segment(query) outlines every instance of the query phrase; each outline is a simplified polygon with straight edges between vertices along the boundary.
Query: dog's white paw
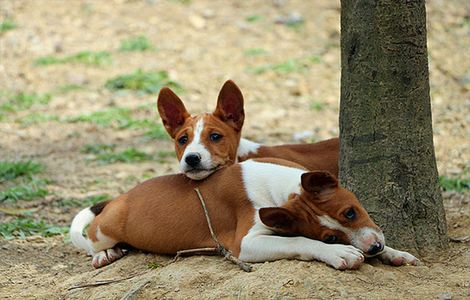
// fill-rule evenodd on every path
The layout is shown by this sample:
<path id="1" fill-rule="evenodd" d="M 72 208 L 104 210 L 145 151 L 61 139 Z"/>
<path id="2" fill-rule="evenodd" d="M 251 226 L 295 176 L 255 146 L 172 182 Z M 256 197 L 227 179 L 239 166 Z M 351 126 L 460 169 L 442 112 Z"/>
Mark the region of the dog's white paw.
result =
<path id="1" fill-rule="evenodd" d="M 385 247 L 384 251 L 380 254 L 377 257 L 385 264 L 396 266 L 410 265 L 414 265 L 414 266 L 418 265 L 419 261 L 416 257 L 411 254 L 407 252 L 396 250 L 392 248 L 388 247 Z"/>
<path id="2" fill-rule="evenodd" d="M 104 266 L 108 265 L 115 261 L 119 259 L 128 253 L 128 250 L 119 248 L 120 247 L 115 247 L 113 248 L 104 250 L 97 253 L 93 255 L 92 262 L 93 267 L 96 268 L 100 268 Z"/>
<path id="3" fill-rule="evenodd" d="M 364 256 L 360 250 L 352 246 L 348 245 L 335 244 L 333 245 L 329 245 L 326 249 L 327 251 L 321 255 L 320 260 L 333 267 L 340 270 L 351 269 L 356 269 L 360 267 L 364 261 Z"/>

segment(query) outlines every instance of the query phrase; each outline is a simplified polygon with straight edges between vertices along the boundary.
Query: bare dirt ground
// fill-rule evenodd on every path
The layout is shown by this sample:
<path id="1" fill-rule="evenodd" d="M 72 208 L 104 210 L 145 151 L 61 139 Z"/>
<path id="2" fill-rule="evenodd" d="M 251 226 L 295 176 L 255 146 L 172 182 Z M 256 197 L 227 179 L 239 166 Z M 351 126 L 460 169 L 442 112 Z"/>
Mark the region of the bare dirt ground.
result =
<path id="1" fill-rule="evenodd" d="M 138 110 L 139 117 L 156 120 L 156 96 L 127 92 L 111 92 L 103 87 L 107 79 L 136 70 L 165 70 L 185 88 L 183 99 L 192 112 L 213 110 L 219 88 L 226 79 L 234 79 L 245 94 L 246 120 L 243 136 L 262 142 L 276 144 L 296 141 L 295 136 L 307 130 L 306 140 L 319 140 L 338 135 L 339 63 L 339 4 L 335 1 L 214 1 L 119 0 L 109 1 L 0 0 L 0 18 L 14 20 L 18 28 L 0 33 L 0 92 L 54 93 L 48 105 L 34 105 L 26 110 L 7 114 L 0 123 L 0 160 L 31 159 L 43 163 L 47 170 L 38 176 L 51 180 L 47 186 L 50 194 L 43 199 L 2 204 L 6 208 L 37 208 L 35 216 L 54 224 L 67 225 L 81 208 L 53 205 L 62 199 L 80 199 L 104 193 L 116 196 L 148 177 L 177 171 L 175 159 L 131 163 L 97 164 L 81 149 L 88 144 L 116 144 L 118 149 L 132 147 L 152 153 L 173 150 L 171 141 L 147 139 L 142 129 L 120 129 L 83 122 L 47 121 L 28 124 L 16 121 L 33 113 L 54 115 L 63 119 L 112 107 L 124 107 Z M 190 257 L 168 264 L 172 258 L 136 252 L 103 269 L 93 270 L 89 259 L 61 237 L 36 237 L 8 241 L 0 239 L 0 299 L 132 299 L 239 298 L 310 299 L 470 299 L 470 247 L 468 242 L 452 243 L 447 251 L 422 258 L 422 266 L 396 268 L 372 262 L 355 271 L 336 271 L 319 262 L 282 261 L 255 264 L 255 271 L 248 274 L 217 257 Z M 436 153 L 440 174 L 451 176 L 468 172 L 470 157 L 469 123 L 470 109 L 470 3 L 465 0 L 434 0 L 427 3 L 431 84 Z M 445 204 L 450 237 L 468 236 L 470 230 L 470 202 L 468 193 L 445 193 Z M 109 51 L 113 57 L 110 63 L 98 66 L 76 63 L 36 66 L 33 60 L 46 55 L 67 56 L 81 51 Z M 121 40 L 137 35 L 145 35 L 154 46 L 153 50 L 141 52 L 120 52 Z M 306 21 L 295 28 L 275 23 L 276 18 L 298 12 Z M 95 283 L 102 280 L 117 280 L 107 285 L 70 289 L 77 284 Z M 60 93 L 52 92 L 69 85 L 78 85 L 82 88 Z M 15 217 L 0 212 L 2 223 Z M 293 68 L 281 64 L 294 59 Z"/>

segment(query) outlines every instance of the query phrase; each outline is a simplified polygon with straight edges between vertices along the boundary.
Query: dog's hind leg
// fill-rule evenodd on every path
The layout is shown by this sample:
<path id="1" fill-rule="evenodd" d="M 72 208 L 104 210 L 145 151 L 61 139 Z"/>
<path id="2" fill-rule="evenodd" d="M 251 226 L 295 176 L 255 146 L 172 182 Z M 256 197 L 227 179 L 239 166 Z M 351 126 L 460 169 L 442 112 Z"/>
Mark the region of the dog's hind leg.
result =
<path id="1" fill-rule="evenodd" d="M 91 241 L 91 246 L 93 249 L 93 254 L 92 263 L 93 267 L 98 268 L 108 265 L 121 258 L 128 253 L 128 249 L 124 249 L 117 244 L 122 241 L 122 233 L 125 221 L 125 216 L 127 208 L 124 202 L 124 197 L 111 202 L 94 220 L 91 224 L 88 230 L 88 236 Z"/>
<path id="2" fill-rule="evenodd" d="M 121 258 L 128 253 L 128 250 L 116 246 L 112 248 L 101 251 L 93 255 L 92 264 L 94 268 L 100 268 L 110 264 L 115 261 Z"/>

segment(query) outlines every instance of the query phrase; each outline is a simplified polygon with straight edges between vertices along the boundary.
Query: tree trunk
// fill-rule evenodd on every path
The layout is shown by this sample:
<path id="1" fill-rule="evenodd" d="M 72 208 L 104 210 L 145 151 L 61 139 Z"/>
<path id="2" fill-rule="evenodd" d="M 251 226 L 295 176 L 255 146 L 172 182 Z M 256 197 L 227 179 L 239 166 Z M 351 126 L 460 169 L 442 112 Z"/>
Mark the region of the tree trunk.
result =
<path id="1" fill-rule="evenodd" d="M 350 189 L 356 194 L 373 218 L 383 228 L 389 246 L 422 251 L 442 248 L 447 245 L 446 224 L 436 165 L 433 143 L 426 36 L 425 0 L 341 0 L 341 63 L 342 69 L 341 84 L 340 125 L 340 178 L 342 185 Z"/>

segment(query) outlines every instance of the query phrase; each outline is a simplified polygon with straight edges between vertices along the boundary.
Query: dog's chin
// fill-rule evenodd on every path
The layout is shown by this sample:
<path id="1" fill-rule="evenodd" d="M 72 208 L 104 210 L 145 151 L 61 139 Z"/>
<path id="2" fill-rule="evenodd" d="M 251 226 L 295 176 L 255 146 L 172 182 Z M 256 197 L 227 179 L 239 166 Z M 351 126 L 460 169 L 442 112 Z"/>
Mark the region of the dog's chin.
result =
<path id="1" fill-rule="evenodd" d="M 197 169 L 199 170 L 190 170 L 185 172 L 185 175 L 189 178 L 193 180 L 202 180 L 206 178 L 214 172 L 216 171 L 214 170 L 201 170 Z"/>
<path id="2" fill-rule="evenodd" d="M 206 178 L 216 171 L 224 167 L 219 165 L 210 169 L 195 169 L 185 170 L 184 173 L 187 177 L 193 180 L 202 180 Z"/>

